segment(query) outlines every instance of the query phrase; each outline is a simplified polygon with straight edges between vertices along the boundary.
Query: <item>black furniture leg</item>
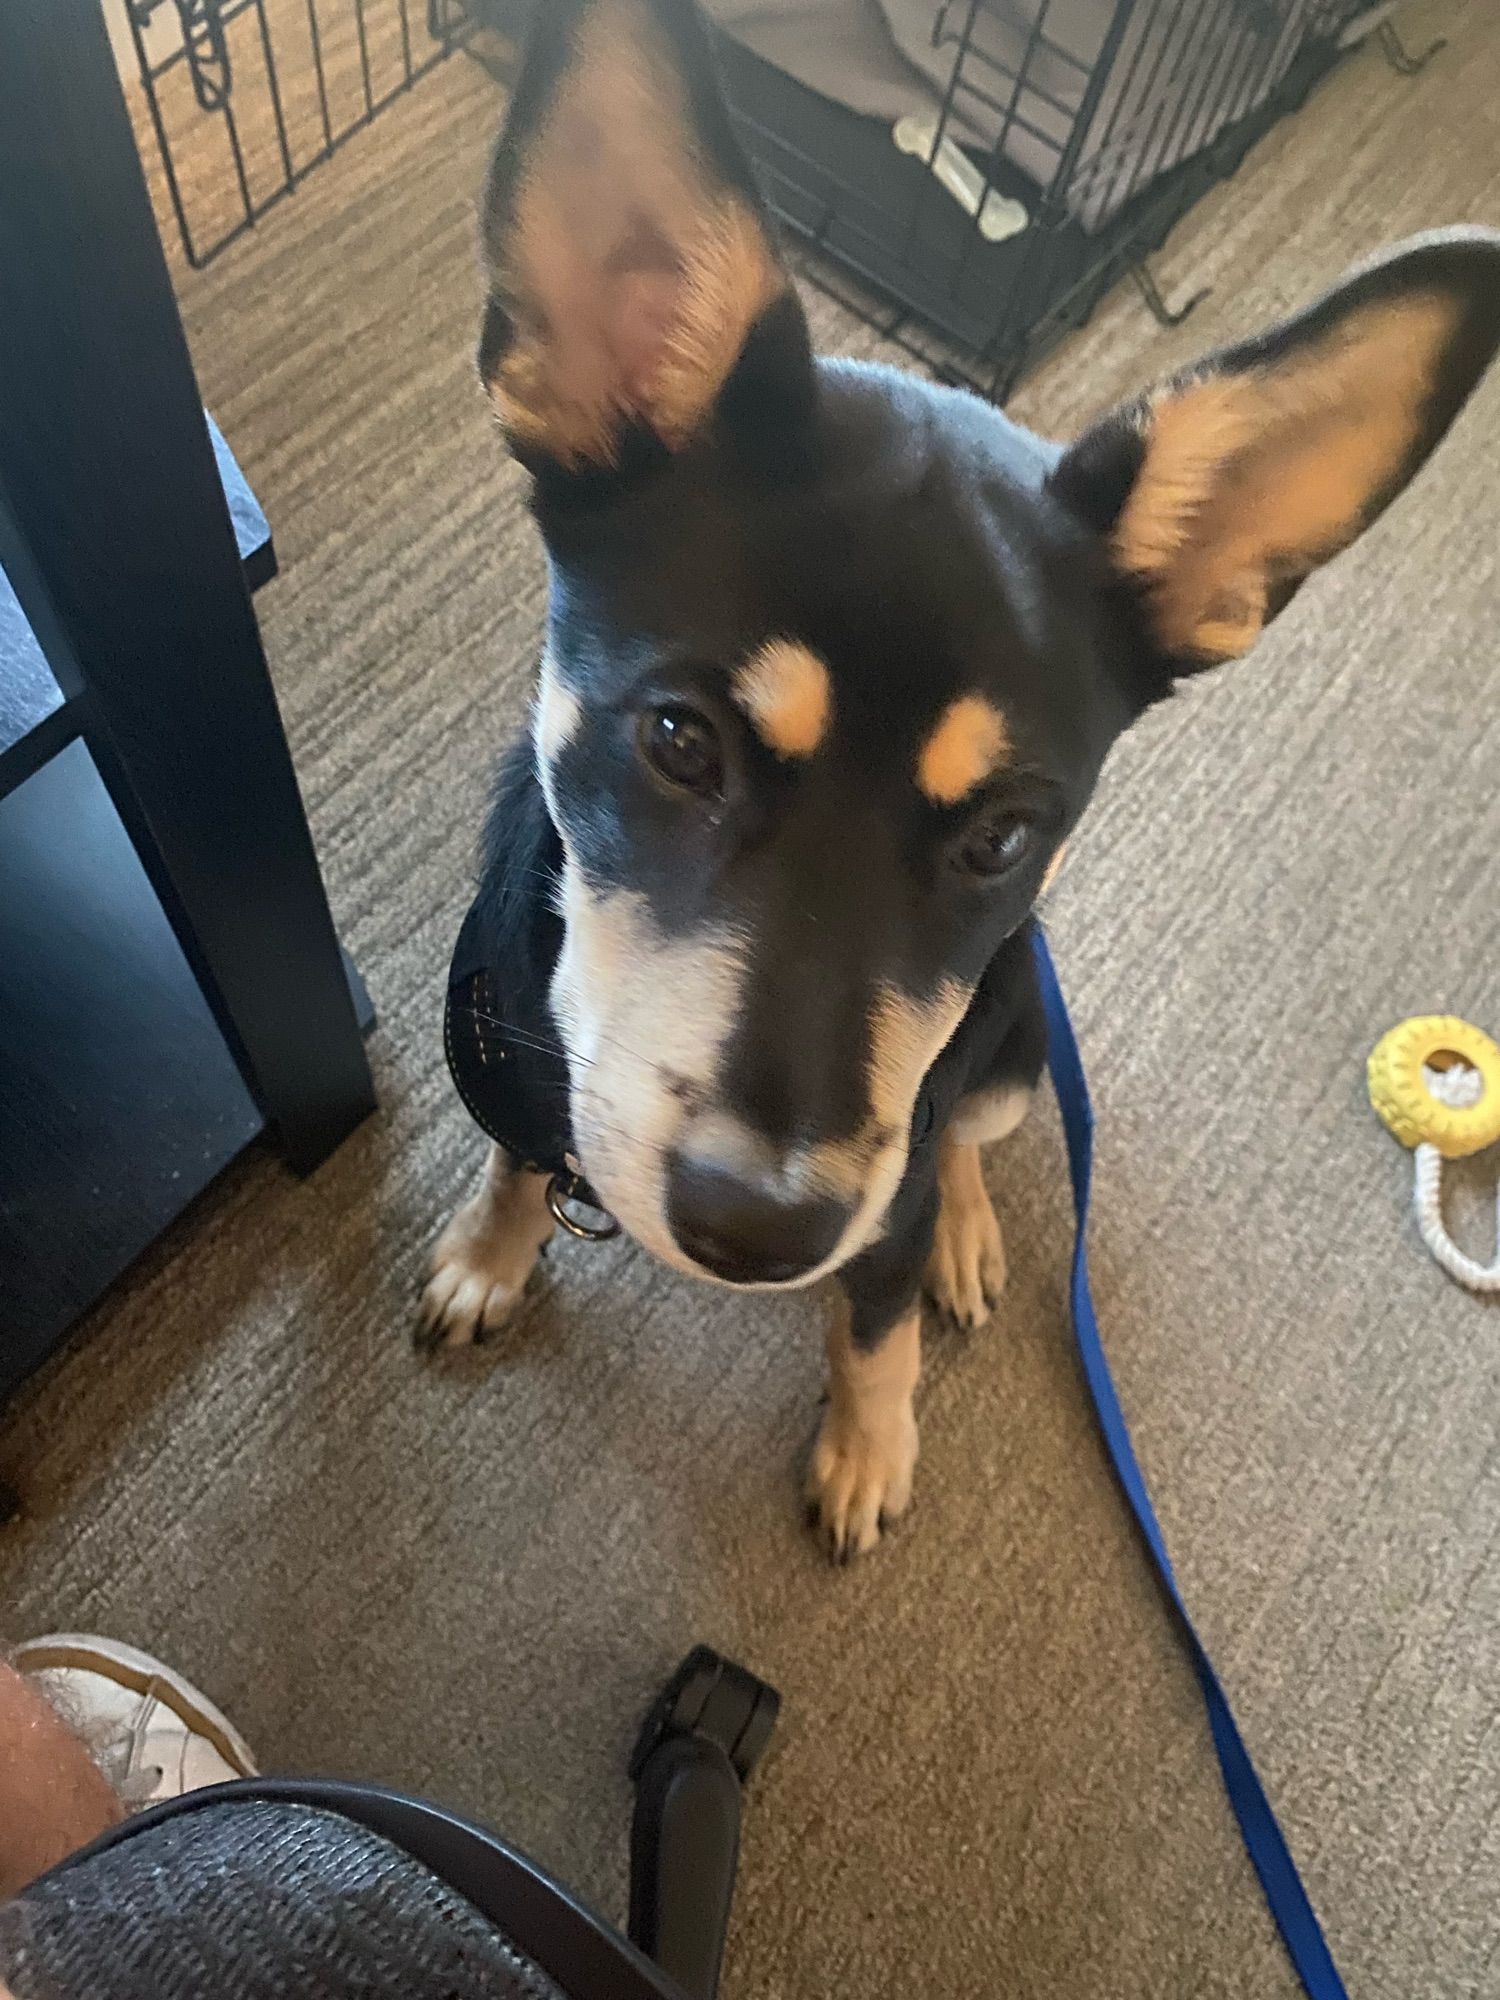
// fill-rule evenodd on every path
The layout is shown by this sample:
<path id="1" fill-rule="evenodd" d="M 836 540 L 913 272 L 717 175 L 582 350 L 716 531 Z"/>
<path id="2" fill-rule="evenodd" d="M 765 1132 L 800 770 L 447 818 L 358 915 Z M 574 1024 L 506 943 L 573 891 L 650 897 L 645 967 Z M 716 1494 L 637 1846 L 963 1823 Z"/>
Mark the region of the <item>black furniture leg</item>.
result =
<path id="1" fill-rule="evenodd" d="M 186 346 L 98 0 L 4 0 L 0 12 L 0 563 L 65 695 L 80 706 L 86 743 L 245 1081 L 295 1169 L 311 1170 L 374 1105 L 371 1077 L 249 598 Z"/>
<path id="2" fill-rule="evenodd" d="M 734 1890 L 741 1818 L 742 1786 L 768 1743 L 780 1707 L 779 1695 L 769 1685 L 703 1646 L 688 1655 L 654 1706 L 643 1727 L 630 1766 L 637 1790 L 631 1838 L 630 1938 L 694 2000 L 715 2000 Z"/>

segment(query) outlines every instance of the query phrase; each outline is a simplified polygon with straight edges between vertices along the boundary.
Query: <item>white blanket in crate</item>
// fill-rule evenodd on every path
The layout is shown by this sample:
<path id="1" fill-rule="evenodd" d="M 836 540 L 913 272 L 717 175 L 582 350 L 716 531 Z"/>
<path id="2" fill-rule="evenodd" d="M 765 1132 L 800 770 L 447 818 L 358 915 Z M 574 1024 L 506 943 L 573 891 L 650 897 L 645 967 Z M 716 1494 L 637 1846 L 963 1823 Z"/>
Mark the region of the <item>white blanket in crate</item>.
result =
<path id="1" fill-rule="evenodd" d="M 1226 125 L 1256 109 L 1278 85 L 1309 34 L 1328 32 L 1358 8 L 1348 0 L 1134 0 L 979 0 L 961 78 L 999 103 L 989 106 L 966 87 L 955 94 L 947 130 L 956 141 L 988 155 L 1003 132 L 1003 153 L 1039 190 L 1051 190 L 1085 98 L 1088 76 L 1101 60 L 1118 12 L 1126 16 L 1104 88 L 1089 116 L 1071 171 L 1055 193 L 1087 228 L 1096 229 L 1150 181 L 1207 146 Z M 744 45 L 824 96 L 892 125 L 903 116 L 935 117 L 953 75 L 972 0 L 951 0 L 946 10 L 947 38 L 933 45 L 938 0 L 708 0 L 709 11 Z"/>

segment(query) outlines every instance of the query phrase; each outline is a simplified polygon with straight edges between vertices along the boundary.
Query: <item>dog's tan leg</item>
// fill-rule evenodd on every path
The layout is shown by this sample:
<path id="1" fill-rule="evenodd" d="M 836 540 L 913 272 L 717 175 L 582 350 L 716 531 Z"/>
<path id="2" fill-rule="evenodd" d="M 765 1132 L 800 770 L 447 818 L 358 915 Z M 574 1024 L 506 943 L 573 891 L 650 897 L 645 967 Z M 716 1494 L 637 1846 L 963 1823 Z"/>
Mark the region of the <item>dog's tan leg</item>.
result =
<path id="1" fill-rule="evenodd" d="M 874 1549 L 884 1525 L 903 1514 L 910 1502 L 918 1444 L 913 1398 L 920 1371 L 920 1311 L 916 1305 L 888 1331 L 873 1350 L 857 1346 L 851 1336 L 847 1302 L 841 1300 L 826 1341 L 829 1364 L 828 1404 L 813 1454 L 807 1488 L 810 1513 L 833 1559 L 843 1562 Z"/>
<path id="2" fill-rule="evenodd" d="M 546 1202 L 547 1178 L 515 1165 L 498 1145 L 489 1151 L 479 1189 L 455 1214 L 433 1247 L 430 1278 L 421 1301 L 418 1345 L 463 1345 L 499 1329 L 519 1301 L 541 1250 L 553 1232 L 554 1221 Z"/>
<path id="3" fill-rule="evenodd" d="M 1000 1227 L 983 1178 L 979 1145 L 958 1139 L 950 1132 L 940 1141 L 939 1176 L 941 1204 L 926 1276 L 926 1289 L 936 1305 L 962 1328 L 974 1329 L 990 1319 L 1006 1283 L 1006 1259 Z"/>

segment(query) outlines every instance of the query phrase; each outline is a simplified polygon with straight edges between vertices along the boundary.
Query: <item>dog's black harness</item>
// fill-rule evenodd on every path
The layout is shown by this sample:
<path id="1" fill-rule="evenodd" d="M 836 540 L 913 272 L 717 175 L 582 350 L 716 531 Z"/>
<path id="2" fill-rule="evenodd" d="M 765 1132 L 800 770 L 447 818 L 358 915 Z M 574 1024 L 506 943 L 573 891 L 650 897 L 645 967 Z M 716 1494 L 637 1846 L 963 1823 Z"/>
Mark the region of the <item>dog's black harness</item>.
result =
<path id="1" fill-rule="evenodd" d="M 489 940 L 482 903 L 475 902 L 461 929 L 450 967 L 444 1025 L 445 1052 L 455 1087 L 474 1121 L 517 1162 L 549 1179 L 547 1203 L 558 1224 L 584 1240 L 606 1240 L 620 1231 L 591 1188 L 573 1151 L 567 1063 L 550 1020 L 504 979 Z"/>

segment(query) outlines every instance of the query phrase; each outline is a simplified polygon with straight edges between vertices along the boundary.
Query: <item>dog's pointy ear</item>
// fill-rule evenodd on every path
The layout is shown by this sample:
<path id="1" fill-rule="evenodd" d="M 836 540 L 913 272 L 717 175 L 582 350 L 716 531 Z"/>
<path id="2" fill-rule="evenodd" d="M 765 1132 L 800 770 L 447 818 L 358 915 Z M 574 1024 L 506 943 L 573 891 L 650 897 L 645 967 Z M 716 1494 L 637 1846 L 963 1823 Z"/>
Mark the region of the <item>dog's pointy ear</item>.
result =
<path id="1" fill-rule="evenodd" d="M 730 407 L 773 428 L 804 413 L 813 388 L 807 330 L 717 81 L 708 33 L 693 0 L 549 0 L 541 7 L 486 192 L 483 232 L 489 291 L 479 357 L 483 378 L 512 445 L 524 460 L 579 471 L 613 465 L 627 433 L 644 431 L 675 451 L 711 424 L 733 379 Z"/>
<path id="2" fill-rule="evenodd" d="M 1355 275 L 1308 310 L 1259 339 L 1221 352 L 1104 420 L 1066 452 L 1052 477 L 1053 492 L 1106 537 L 1114 564 L 1138 589 L 1154 645 L 1178 674 L 1243 654 L 1311 572 L 1357 537 L 1415 474 L 1456 416 L 1500 346 L 1500 233 L 1464 229 L 1418 239 Z"/>

